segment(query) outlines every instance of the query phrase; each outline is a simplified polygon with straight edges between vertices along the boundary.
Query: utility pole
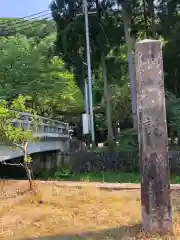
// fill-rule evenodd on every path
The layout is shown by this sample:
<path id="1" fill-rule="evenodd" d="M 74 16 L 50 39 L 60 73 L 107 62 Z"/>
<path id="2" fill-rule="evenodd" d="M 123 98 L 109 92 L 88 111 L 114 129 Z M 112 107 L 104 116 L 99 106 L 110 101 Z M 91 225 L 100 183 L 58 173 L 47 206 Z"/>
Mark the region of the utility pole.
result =
<path id="1" fill-rule="evenodd" d="M 136 100 L 135 81 L 135 71 L 133 57 L 133 46 L 132 39 L 130 35 L 130 21 L 127 10 L 128 4 L 126 1 L 123 1 L 121 7 L 122 5 L 122 14 L 124 27 L 126 46 L 127 46 L 128 64 L 128 68 L 130 80 L 131 96 L 132 109 L 132 113 L 133 127 L 136 128 L 137 128 L 137 123 L 136 104 Z"/>
<path id="2" fill-rule="evenodd" d="M 90 115 L 89 114 L 89 98 L 88 87 L 88 83 L 86 78 L 84 81 L 84 94 L 85 106 L 85 110 L 86 114 Z"/>
<path id="3" fill-rule="evenodd" d="M 89 30 L 88 15 L 87 0 L 83 0 L 84 10 L 85 20 L 85 24 L 86 40 L 86 44 L 87 58 L 88 76 L 88 83 L 89 97 L 89 101 L 90 119 L 90 127 L 91 133 L 92 147 L 96 146 L 95 145 L 95 140 L 94 123 L 93 105 L 92 90 L 92 81 L 91 64 L 90 50 L 89 35 Z"/>
<path id="4" fill-rule="evenodd" d="M 84 96 L 85 108 L 85 112 L 88 117 L 88 134 L 89 132 L 91 127 L 90 124 L 90 119 L 89 118 L 90 114 L 89 99 L 89 95 L 88 82 L 86 78 L 84 81 Z"/>

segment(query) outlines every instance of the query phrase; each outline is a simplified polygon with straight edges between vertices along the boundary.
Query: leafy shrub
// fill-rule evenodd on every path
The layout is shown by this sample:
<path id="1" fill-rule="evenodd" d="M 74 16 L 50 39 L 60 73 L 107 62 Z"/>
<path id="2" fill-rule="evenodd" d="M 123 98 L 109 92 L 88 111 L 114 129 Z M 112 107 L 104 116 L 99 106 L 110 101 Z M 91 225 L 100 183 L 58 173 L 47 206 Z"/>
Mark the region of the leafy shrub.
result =
<path id="1" fill-rule="evenodd" d="M 173 94 L 171 92 L 167 92 L 166 95 L 166 110 L 168 123 L 169 127 L 174 130 L 177 130 L 178 136 L 180 136 L 180 98 L 178 98 Z"/>
<path id="2" fill-rule="evenodd" d="M 121 135 L 118 140 L 118 144 L 113 151 L 118 152 L 126 153 L 128 160 L 128 162 L 126 159 L 126 163 L 124 163 L 129 171 L 133 171 L 135 172 L 139 171 L 139 166 L 138 149 L 138 138 L 137 131 L 133 129 L 127 129 L 121 133 Z"/>
<path id="3" fill-rule="evenodd" d="M 102 146 L 104 147 L 98 147 L 94 149 L 92 149 L 92 152 L 103 153 L 104 152 L 108 152 L 111 150 L 106 146 Z"/>
<path id="4" fill-rule="evenodd" d="M 127 152 L 132 151 L 134 152 L 138 151 L 138 140 L 137 131 L 133 129 L 128 129 L 124 131 L 121 134 L 121 135 L 118 140 L 118 144 L 115 148 L 115 149 L 116 152 L 129 151 Z"/>
<path id="5" fill-rule="evenodd" d="M 54 178 L 56 179 L 67 178 L 73 175 L 72 170 L 69 168 L 65 168 L 61 169 L 60 171 L 58 171 L 54 174 Z"/>
<path id="6" fill-rule="evenodd" d="M 115 152 L 118 153 L 122 153 L 122 157 L 124 154 L 124 160 L 122 164 L 123 164 L 124 168 L 128 170 L 129 171 L 135 171 L 135 172 L 139 171 L 139 167 L 138 148 L 138 138 L 137 131 L 133 129 L 125 129 L 121 134 L 121 135 L 118 140 L 118 144 L 112 149 L 106 146 L 99 148 L 94 149 L 93 152 L 100 153 L 98 154 L 103 154 Z"/>

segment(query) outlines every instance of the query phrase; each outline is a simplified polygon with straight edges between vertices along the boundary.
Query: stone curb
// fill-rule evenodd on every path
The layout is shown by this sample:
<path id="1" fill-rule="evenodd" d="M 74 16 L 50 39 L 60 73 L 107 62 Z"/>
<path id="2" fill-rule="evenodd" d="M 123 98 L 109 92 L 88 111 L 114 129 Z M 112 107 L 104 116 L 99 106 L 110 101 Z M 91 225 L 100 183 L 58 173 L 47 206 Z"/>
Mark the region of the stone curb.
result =
<path id="1" fill-rule="evenodd" d="M 57 181 L 49 181 L 47 182 L 51 182 L 57 186 L 63 188 L 68 187 L 79 188 L 94 187 L 103 190 L 136 190 L 140 189 L 140 185 L 138 182 L 137 184 L 133 183 L 108 183 L 90 182 L 75 182 Z M 180 184 L 171 184 L 171 190 L 176 190 L 180 189 Z"/>

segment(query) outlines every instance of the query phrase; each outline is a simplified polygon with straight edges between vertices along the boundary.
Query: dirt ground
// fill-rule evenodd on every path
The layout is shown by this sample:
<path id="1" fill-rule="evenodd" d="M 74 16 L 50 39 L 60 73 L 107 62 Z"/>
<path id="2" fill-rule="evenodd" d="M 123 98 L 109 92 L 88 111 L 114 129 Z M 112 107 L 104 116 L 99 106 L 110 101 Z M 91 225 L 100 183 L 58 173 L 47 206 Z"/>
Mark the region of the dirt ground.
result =
<path id="1" fill-rule="evenodd" d="M 36 195 L 28 191 L 28 182 L 24 181 L 0 181 L 0 240 L 32 240 L 36 239 L 41 240 L 76 240 L 80 239 L 95 240 L 99 240 L 103 239 L 110 240 L 120 239 L 124 240 L 129 239 L 180 239 L 180 194 L 177 190 L 172 192 L 172 197 L 174 217 L 174 227 L 175 237 L 147 236 L 141 232 L 140 221 L 140 197 L 139 190 L 132 190 L 112 191 L 98 190 L 92 185 L 81 188 L 67 187 L 60 186 L 58 182 L 36 182 Z"/>

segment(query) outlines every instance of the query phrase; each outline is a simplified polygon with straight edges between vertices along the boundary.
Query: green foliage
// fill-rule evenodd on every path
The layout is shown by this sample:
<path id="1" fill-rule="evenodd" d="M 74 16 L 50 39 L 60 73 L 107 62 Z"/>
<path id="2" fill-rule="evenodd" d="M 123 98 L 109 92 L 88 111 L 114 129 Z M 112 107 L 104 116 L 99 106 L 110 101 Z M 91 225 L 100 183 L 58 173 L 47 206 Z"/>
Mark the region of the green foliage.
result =
<path id="1" fill-rule="evenodd" d="M 0 141 L 5 143 L 9 146 L 14 149 L 18 149 L 22 151 L 24 156 L 24 160 L 23 164 L 18 164 L 23 166 L 27 174 L 28 179 L 29 181 L 29 185 L 31 190 L 33 189 L 32 176 L 33 176 L 32 171 L 31 165 L 32 159 L 28 154 L 28 144 L 29 142 L 33 142 L 35 139 L 31 130 L 25 130 L 21 128 L 17 128 L 17 126 L 14 126 L 14 121 L 16 121 L 21 120 L 21 116 L 19 112 L 18 113 L 19 110 L 23 111 L 26 110 L 25 104 L 25 99 L 27 99 L 20 96 L 15 100 L 15 98 L 10 106 L 8 106 L 8 103 L 4 100 L 0 100 Z"/>
<path id="2" fill-rule="evenodd" d="M 15 101 L 14 99 L 12 103 L 9 107 L 8 104 L 5 100 L 0 100 L 0 141 L 4 142 L 10 146 L 14 148 L 20 148 L 21 150 L 24 148 L 24 144 L 27 142 L 31 142 L 35 140 L 30 130 L 26 131 L 19 128 L 15 127 L 13 123 L 13 120 L 20 120 L 20 113 L 17 111 L 21 110 L 21 112 L 26 110 L 26 108 L 24 104 L 25 100 L 23 96 L 19 96 Z"/>
<path id="3" fill-rule="evenodd" d="M 101 64 L 100 60 L 101 50 L 105 51 L 107 67 L 108 83 L 113 85 L 113 90 L 112 103 L 114 112 L 113 116 L 114 120 L 118 120 L 123 121 L 130 112 L 131 107 L 129 89 L 126 87 L 129 81 L 128 77 L 126 45 L 124 43 L 124 29 L 121 8 L 122 1 L 97 1 L 93 0 L 88 2 L 88 10 L 98 12 L 89 16 L 90 42 L 91 46 L 92 68 L 94 76 L 95 82 L 93 86 L 94 91 L 93 96 L 95 105 L 101 105 L 103 97 L 103 83 L 100 71 Z M 166 1 L 157 1 L 155 6 L 152 0 L 145 2 L 138 0 L 128 4 L 128 11 L 131 32 L 131 36 L 137 41 L 144 38 L 154 38 L 162 40 L 163 48 L 165 87 L 179 98 L 180 96 L 180 56 L 179 51 L 180 29 L 180 18 L 178 6 L 178 2 L 173 1 L 166 3 Z M 54 2 L 52 6 L 53 16 L 57 26 L 57 32 L 56 47 L 57 53 L 61 55 L 69 69 L 73 69 L 75 76 L 75 81 L 83 93 L 83 81 L 87 71 L 82 62 L 86 62 L 85 53 L 84 17 L 75 17 L 76 13 L 82 12 L 82 1 L 66 1 L 67 5 L 64 8 L 64 2 L 60 0 Z M 172 121 L 172 113 L 171 116 L 172 123 L 179 129 L 178 122 L 178 108 L 172 107 L 176 115 Z M 98 17 L 101 17 L 101 27 L 98 21 Z M 119 7 L 119 11 L 115 10 Z"/>
<path id="4" fill-rule="evenodd" d="M 19 19 L 17 18 L 4 18 L 0 19 L 1 30 L 0 34 L 2 35 L 0 36 L 11 36 L 17 34 L 15 33 L 20 33 L 21 35 L 25 35 L 29 38 L 33 38 L 38 41 L 39 38 L 42 39 L 49 35 L 53 32 L 55 31 L 55 25 L 54 21 L 50 20 L 44 20 L 46 19 L 38 20 L 31 20 L 31 21 Z"/>
<path id="5" fill-rule="evenodd" d="M 98 147 L 94 149 L 91 150 L 94 152 L 101 153 L 105 152 L 109 152 L 111 150 L 106 146 L 102 146 L 104 147 Z"/>
<path id="6" fill-rule="evenodd" d="M 117 183 L 139 183 L 140 181 L 140 175 L 137 173 L 125 173 L 121 172 L 121 173 L 105 171 L 107 172 L 93 172 L 89 173 L 73 174 L 72 172 L 64 175 L 63 173 L 62 175 L 62 171 L 58 170 L 60 171 L 57 172 L 52 176 L 50 178 L 46 177 L 46 179 L 56 180 L 60 180 L 60 181 L 64 180 L 71 181 L 92 182 L 98 182 Z"/>
<path id="7" fill-rule="evenodd" d="M 113 116 L 113 120 L 115 121 L 120 120 L 118 121 L 123 122 L 131 113 L 131 105 L 130 92 L 130 88 L 129 83 L 127 83 L 122 86 L 121 87 L 117 85 L 113 85 L 111 89 L 112 89 L 112 100 Z"/>
<path id="8" fill-rule="evenodd" d="M 67 178 L 71 177 L 73 174 L 71 169 L 69 168 L 63 168 L 59 171 L 58 171 L 54 174 L 54 178 L 56 179 Z"/>
<path id="9" fill-rule="evenodd" d="M 138 138 L 136 130 L 132 129 L 128 129 L 122 132 L 120 137 L 119 138 L 118 142 L 119 142 L 118 146 L 116 146 L 115 151 L 121 151 L 119 152 L 126 151 L 124 152 L 128 151 L 137 152 L 138 150 Z"/>
<path id="10" fill-rule="evenodd" d="M 133 129 L 128 129 L 122 132 L 120 137 L 119 138 L 118 144 L 114 149 L 115 152 L 119 152 L 123 153 L 124 152 L 127 156 L 129 160 L 127 162 L 127 166 L 126 164 L 127 169 L 131 170 L 131 171 L 135 172 L 139 171 L 139 165 L 138 148 L 138 140 L 137 131 Z"/>
<path id="11" fill-rule="evenodd" d="M 68 181 L 73 181 L 92 182 L 119 183 L 140 183 L 140 175 L 139 173 L 131 172 L 133 173 L 115 172 L 108 172 L 110 171 L 100 172 L 83 173 L 77 174 L 69 173 L 67 169 L 67 171 L 68 173 L 64 175 L 62 174 L 61 173 L 61 169 L 54 174 L 50 176 L 48 174 L 42 178 L 45 180 Z M 180 177 L 175 175 L 172 175 L 171 178 L 171 183 L 174 184 L 179 184 L 180 182 Z"/>
<path id="12" fill-rule="evenodd" d="M 138 138 L 136 130 L 132 129 L 128 129 L 121 132 L 121 136 L 119 137 L 118 142 L 114 148 L 113 149 L 106 146 L 100 147 L 94 149 L 93 152 L 99 153 L 118 152 L 124 154 L 125 154 L 125 158 L 126 160 L 124 164 L 124 167 L 129 170 L 127 171 L 132 171 L 136 172 L 139 171 L 139 167 L 138 148 Z"/>
<path id="13" fill-rule="evenodd" d="M 138 150 L 138 140 L 137 131 L 134 129 L 127 129 L 122 132 L 121 131 L 121 135 L 118 139 L 118 142 L 114 148 L 112 149 L 106 146 L 100 147 L 98 147 L 92 150 L 94 152 L 100 153 L 107 152 L 127 152 L 127 154 L 133 152 L 136 154 L 137 154 Z"/>
<path id="14" fill-rule="evenodd" d="M 71 16 L 75 14 L 72 9 L 73 7 L 68 10 L 72 13 L 67 12 L 67 8 L 62 8 L 62 3 L 60 4 L 61 0 L 57 0 L 52 6 L 52 11 L 56 10 L 53 16 L 55 21 L 57 25 L 57 33 L 56 47 L 57 53 L 61 55 L 69 68 L 72 68 L 75 75 L 77 85 L 78 85 L 83 93 L 83 83 L 84 79 L 87 75 L 87 70 L 83 63 L 87 61 L 85 60 L 86 50 L 85 46 L 84 21 L 84 17 L 79 17 L 72 21 L 68 21 Z M 101 65 L 101 53 L 103 50 L 106 56 L 114 46 L 119 46 L 120 42 L 123 41 L 123 28 L 122 24 L 119 24 L 119 14 L 116 15 L 105 13 L 112 10 L 115 3 L 112 1 L 107 1 L 99 2 L 99 11 L 96 7 L 96 1 L 88 1 L 88 5 L 89 11 L 97 11 L 97 14 L 89 15 L 89 28 L 91 42 L 91 46 L 92 68 L 93 72 L 97 71 Z M 75 1 L 71 4 L 76 7 L 76 12 L 82 10 L 82 1 Z M 115 70 L 117 65 L 115 67 L 112 63 L 111 66 L 112 72 L 116 72 Z M 98 14 L 101 19 L 101 23 L 99 23 Z M 118 62 L 118 59 L 115 60 Z"/>
<path id="15" fill-rule="evenodd" d="M 16 35 L 18 36 L 13 36 L 8 38 L 4 38 L 0 39 L 1 58 L 0 59 L 0 78 L 1 88 L 0 95 L 4 97 L 8 91 L 8 97 L 13 97 L 22 94 L 28 95 L 29 91 L 33 96 L 38 92 L 46 91 L 43 87 L 45 82 L 45 78 L 42 73 L 43 70 L 46 66 L 44 57 L 40 54 L 37 47 L 35 47 L 33 41 L 28 39 L 24 36 Z"/>
<path id="16" fill-rule="evenodd" d="M 81 112 L 83 109 L 84 78 L 87 77 L 87 67 L 82 63 L 86 61 L 85 32 L 84 25 L 84 16 L 75 17 L 75 13 L 82 13 L 82 1 L 78 1 L 66 0 L 68 1 L 57 0 L 51 5 L 54 21 L 39 20 L 35 21 L 25 21 L 26 29 L 22 30 L 14 25 L 20 19 L 0 19 L 2 33 L 11 33 L 11 37 L 0 37 L 0 49 L 1 53 L 0 62 L 0 96 L 10 100 L 14 99 L 20 94 L 27 95 L 31 97 L 28 101 L 28 106 L 36 110 L 41 115 L 60 118 L 63 119 L 64 113 Z M 105 52 L 106 58 L 107 74 L 108 84 L 111 90 L 111 100 L 113 112 L 112 118 L 114 123 L 117 121 L 123 122 L 131 114 L 130 91 L 127 62 L 127 47 L 124 40 L 124 33 L 121 9 L 119 6 L 122 2 L 109 0 L 105 1 L 97 1 L 93 0 L 88 2 L 88 10 L 97 12 L 98 13 L 89 15 L 89 24 L 93 79 L 93 102 L 96 109 L 100 110 L 101 114 L 96 115 L 98 127 L 101 130 L 106 128 L 104 115 L 106 105 L 104 99 L 103 87 L 103 82 L 101 70 L 101 52 Z M 144 38 L 148 38 L 154 34 L 153 38 L 161 39 L 163 43 L 163 47 L 165 86 L 167 90 L 173 93 L 173 97 L 167 98 L 167 117 L 169 126 L 178 131 L 180 136 L 180 112 L 179 108 L 180 88 L 180 56 L 179 51 L 180 29 L 180 16 L 177 2 L 172 1 L 167 4 L 163 1 L 157 1 L 155 8 L 152 1 L 143 2 L 138 0 L 128 4 L 128 10 L 131 34 L 137 41 Z M 123 149 L 124 145 L 120 140 L 120 144 L 117 148 Z M 101 25 L 98 20 L 99 16 L 101 19 Z M 60 57 L 54 56 L 55 52 Z M 144 3 L 146 9 L 144 12 Z M 68 4 L 64 7 L 65 2 Z"/>
<path id="17" fill-rule="evenodd" d="M 166 102 L 167 116 L 167 120 L 168 118 L 169 125 L 172 129 L 177 130 L 178 136 L 180 136 L 180 98 L 178 98 L 173 94 L 169 92 L 167 92 L 167 98 L 166 96 L 167 100 Z"/>
<path id="18" fill-rule="evenodd" d="M 26 163 L 32 163 L 32 157 L 28 155 L 26 159 L 25 158 Z"/>
<path id="19" fill-rule="evenodd" d="M 1 90 L 0 92 L 1 96 L 5 96 L 8 91 L 8 97 L 13 97 L 22 94 L 29 95 L 34 97 L 41 94 L 46 93 L 52 93 L 60 84 L 63 85 L 63 81 L 59 81 L 59 77 L 61 77 L 61 80 L 63 76 L 60 76 L 61 72 L 59 72 L 59 65 L 62 62 L 57 62 L 57 60 L 53 58 L 50 62 L 47 58 L 47 52 L 51 46 L 49 44 L 49 39 L 48 37 L 42 40 L 38 43 L 34 42 L 34 40 L 21 35 L 18 35 L 7 38 L 0 39 L 0 48 L 2 52 L 0 60 L 0 76 Z"/>
<path id="20" fill-rule="evenodd" d="M 29 38 L 25 36 L 21 35 L 12 36 L 8 38 L 2 37 L 0 41 L 1 56 L 0 61 L 0 96 L 8 100 L 11 100 L 15 98 L 20 94 L 28 96 L 25 101 L 29 103 L 29 108 L 28 110 L 34 108 L 38 113 L 40 115 L 53 116 L 59 111 L 70 111 L 74 109 L 78 109 L 82 112 L 83 102 L 82 95 L 75 83 L 74 75 L 66 69 L 65 65 L 61 58 L 52 55 L 55 39 L 55 35 L 52 33 L 42 39 L 41 38 L 37 41 L 33 38 Z M 18 103 L 22 111 L 26 111 L 22 108 L 23 101 L 22 104 Z M 27 103 L 23 106 L 27 108 Z"/>
<path id="21" fill-rule="evenodd" d="M 108 172 L 85 173 L 79 174 L 74 174 L 66 176 L 66 177 L 56 174 L 56 176 L 53 176 L 49 179 L 53 180 L 66 181 L 73 181 L 92 182 L 113 183 L 140 183 L 140 174 L 135 172 L 129 173 L 120 172 L 122 173 L 110 172 L 106 171 Z M 172 175 L 171 178 L 171 184 L 180 184 L 180 177 L 175 175 Z M 48 179 L 50 178 L 45 178 Z"/>

